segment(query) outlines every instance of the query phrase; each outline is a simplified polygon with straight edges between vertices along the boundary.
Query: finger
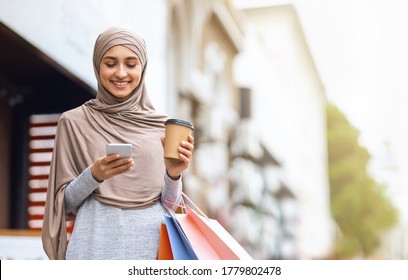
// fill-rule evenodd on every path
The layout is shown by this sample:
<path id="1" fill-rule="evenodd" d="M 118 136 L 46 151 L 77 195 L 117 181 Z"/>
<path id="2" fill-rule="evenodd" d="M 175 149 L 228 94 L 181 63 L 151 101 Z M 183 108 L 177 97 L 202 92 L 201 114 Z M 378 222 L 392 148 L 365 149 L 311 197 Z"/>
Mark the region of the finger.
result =
<path id="1" fill-rule="evenodd" d="M 185 164 L 189 164 L 191 159 L 191 155 L 189 156 L 186 155 L 182 153 L 180 153 L 180 158 Z"/>
<path id="2" fill-rule="evenodd" d="M 108 164 L 108 168 L 112 168 L 111 169 L 124 165 L 128 164 L 132 164 L 134 163 L 133 159 L 129 157 L 130 158 L 120 158 L 112 161 Z"/>
<path id="3" fill-rule="evenodd" d="M 178 147 L 180 148 L 178 149 L 180 153 L 188 158 L 191 158 L 192 156 L 192 151 L 188 149 L 182 147 Z"/>
<path id="4" fill-rule="evenodd" d="M 120 165 L 109 169 L 109 175 L 112 177 L 131 170 L 133 169 L 134 163 L 132 162 L 128 162 L 130 163 Z"/>
<path id="5" fill-rule="evenodd" d="M 188 142 L 192 144 L 193 146 L 194 144 L 194 137 L 191 135 L 189 135 L 188 138 Z"/>
<path id="6" fill-rule="evenodd" d="M 134 165 L 133 163 L 127 163 L 129 164 L 122 165 L 115 168 L 114 167 L 115 172 L 117 172 L 122 173 L 127 171 L 132 170 L 132 169 Z"/>
<path id="7" fill-rule="evenodd" d="M 110 163 L 110 162 L 114 161 L 120 157 L 120 154 L 116 154 L 118 153 L 114 154 L 113 154 L 102 157 L 102 158 L 106 163 Z"/>
<path id="8" fill-rule="evenodd" d="M 189 150 L 189 151 L 193 151 L 194 149 L 194 145 L 192 143 L 184 141 L 182 141 L 181 144 L 182 147 Z"/>

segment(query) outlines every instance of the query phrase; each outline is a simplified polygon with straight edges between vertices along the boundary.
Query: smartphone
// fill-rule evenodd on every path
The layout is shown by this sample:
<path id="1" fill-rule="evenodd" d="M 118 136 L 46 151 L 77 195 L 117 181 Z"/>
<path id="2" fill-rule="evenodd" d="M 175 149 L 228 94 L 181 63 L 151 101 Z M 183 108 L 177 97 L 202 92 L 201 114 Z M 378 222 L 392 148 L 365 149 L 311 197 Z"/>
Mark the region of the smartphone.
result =
<path id="1" fill-rule="evenodd" d="M 132 145 L 130 144 L 114 143 L 110 143 L 106 145 L 106 153 L 107 155 L 116 154 L 120 154 L 121 159 L 122 158 L 127 157 L 131 157 L 132 155 Z"/>

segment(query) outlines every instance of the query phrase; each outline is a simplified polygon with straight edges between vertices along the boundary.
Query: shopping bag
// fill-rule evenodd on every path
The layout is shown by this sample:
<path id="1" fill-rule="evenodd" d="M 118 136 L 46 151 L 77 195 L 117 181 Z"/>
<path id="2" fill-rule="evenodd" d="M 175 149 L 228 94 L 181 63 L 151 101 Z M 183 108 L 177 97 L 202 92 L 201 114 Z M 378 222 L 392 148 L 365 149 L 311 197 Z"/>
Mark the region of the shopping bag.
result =
<path id="1" fill-rule="evenodd" d="M 228 232 L 217 220 L 210 219 L 183 193 L 183 197 L 187 199 L 200 213 L 201 215 L 197 214 L 189 205 L 184 203 L 185 214 L 175 214 L 178 224 L 183 231 L 196 255 L 197 255 L 198 259 L 217 260 L 251 260 L 253 259 L 246 251 Z"/>
<path id="2" fill-rule="evenodd" d="M 167 227 L 165 223 L 162 223 L 160 227 L 160 237 L 158 253 L 158 260 L 173 260 L 174 258 L 172 252 L 171 246 L 168 234 Z"/>
<path id="3" fill-rule="evenodd" d="M 186 214 L 176 214 L 177 220 L 181 228 L 190 242 L 192 248 L 200 260 L 251 260 L 253 259 L 245 250 L 228 232 L 218 221 L 199 215 L 186 204 Z"/>
<path id="4" fill-rule="evenodd" d="M 198 260 L 197 256 L 193 250 L 190 243 L 180 226 L 175 217 L 176 214 L 172 214 L 170 211 L 170 215 L 164 215 L 165 222 L 167 229 L 169 239 L 173 257 L 176 260 Z"/>

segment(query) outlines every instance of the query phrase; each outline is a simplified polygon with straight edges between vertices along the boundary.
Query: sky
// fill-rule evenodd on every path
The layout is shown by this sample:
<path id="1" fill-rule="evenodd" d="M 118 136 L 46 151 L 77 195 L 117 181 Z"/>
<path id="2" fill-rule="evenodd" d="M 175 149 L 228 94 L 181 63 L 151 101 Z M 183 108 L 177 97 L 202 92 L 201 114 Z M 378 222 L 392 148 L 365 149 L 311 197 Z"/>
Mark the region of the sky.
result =
<path id="1" fill-rule="evenodd" d="M 338 106 L 346 115 L 352 125 L 360 131 L 360 144 L 370 152 L 372 159 L 369 169 L 378 182 L 388 185 L 388 193 L 408 220 L 408 145 L 408 1 L 404 0 L 248 0 L 252 5 L 285 4 L 293 4 L 299 16 L 305 36 L 319 72 L 328 100 Z M 236 2 L 243 2 L 246 0 L 236 0 Z"/>
<path id="2" fill-rule="evenodd" d="M 362 142 L 373 150 L 374 140 L 381 142 L 385 138 L 390 137 L 398 124 L 394 121 L 397 113 L 403 109 L 407 101 L 408 85 L 405 78 L 408 74 L 408 20 L 404 14 L 408 12 L 408 2 L 395 0 L 296 0 L 295 3 L 313 54 L 325 85 L 327 97 L 343 109 L 353 123 L 364 132 Z"/>

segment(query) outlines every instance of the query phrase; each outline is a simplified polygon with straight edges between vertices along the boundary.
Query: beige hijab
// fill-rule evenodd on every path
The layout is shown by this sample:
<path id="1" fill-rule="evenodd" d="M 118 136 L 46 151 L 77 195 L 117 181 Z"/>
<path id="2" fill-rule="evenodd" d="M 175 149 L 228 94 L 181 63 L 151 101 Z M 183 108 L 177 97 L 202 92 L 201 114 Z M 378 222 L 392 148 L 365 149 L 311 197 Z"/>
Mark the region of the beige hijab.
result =
<path id="1" fill-rule="evenodd" d="M 105 154 L 105 145 L 112 142 L 119 143 L 131 143 L 133 156 L 135 164 L 132 171 L 114 177 L 104 181 L 91 195 L 100 202 L 124 209 L 135 209 L 149 207 L 158 201 L 164 184 L 163 176 L 165 171 L 162 146 L 160 140 L 160 136 L 164 135 L 164 123 L 168 117 L 156 113 L 148 97 L 144 81 L 146 72 L 147 60 L 146 48 L 143 39 L 125 30 L 117 28 L 110 28 L 104 32 L 97 38 L 94 49 L 93 64 L 98 86 L 98 92 L 96 98 L 89 101 L 79 107 L 64 113 L 59 120 L 51 166 L 42 233 L 43 247 L 50 259 L 65 259 L 65 255 L 67 244 L 66 221 L 75 218 L 76 210 L 70 213 L 65 213 L 64 204 L 64 190 L 67 185 L 81 174 L 84 169 L 93 164 L 95 160 Z M 128 100 L 122 102 L 107 91 L 99 81 L 99 66 L 102 58 L 106 51 L 112 47 L 118 45 L 125 46 L 134 52 L 140 59 L 143 69 L 140 83 Z"/>

